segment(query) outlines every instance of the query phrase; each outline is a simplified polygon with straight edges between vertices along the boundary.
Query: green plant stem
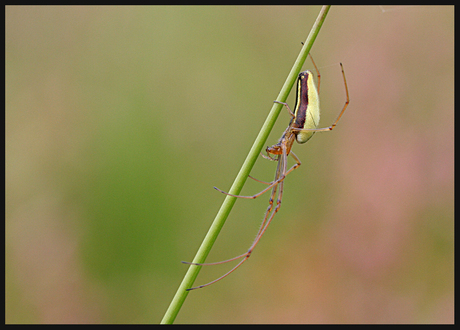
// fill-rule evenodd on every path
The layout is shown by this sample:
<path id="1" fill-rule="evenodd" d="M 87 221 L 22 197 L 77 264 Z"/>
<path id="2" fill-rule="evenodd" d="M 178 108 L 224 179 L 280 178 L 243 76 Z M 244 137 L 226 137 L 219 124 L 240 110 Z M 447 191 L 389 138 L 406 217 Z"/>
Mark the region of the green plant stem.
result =
<path id="1" fill-rule="evenodd" d="M 260 131 L 229 192 L 231 194 L 238 195 L 247 179 L 281 111 L 282 105 L 278 103 L 274 103 L 269 114 Z M 276 100 L 281 102 L 285 102 L 305 61 L 324 21 L 331 6 L 323 6 L 285 82 Z M 199 249 L 192 263 L 204 263 L 236 200 L 236 197 L 229 196 L 227 195 Z M 202 266 L 190 265 L 172 301 L 161 322 L 163 324 L 169 324 L 173 323 L 177 315 L 189 292 L 185 290 L 192 286 Z"/>

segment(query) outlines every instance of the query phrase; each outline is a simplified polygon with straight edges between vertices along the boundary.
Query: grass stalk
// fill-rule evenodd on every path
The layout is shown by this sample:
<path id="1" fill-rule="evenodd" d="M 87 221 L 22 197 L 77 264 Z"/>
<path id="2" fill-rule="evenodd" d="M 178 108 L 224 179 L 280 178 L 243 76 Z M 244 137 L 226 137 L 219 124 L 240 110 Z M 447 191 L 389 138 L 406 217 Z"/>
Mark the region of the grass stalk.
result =
<path id="1" fill-rule="evenodd" d="M 274 103 L 268 116 L 264 123 L 235 180 L 229 191 L 230 194 L 238 195 L 247 179 L 282 109 L 282 105 L 278 103 Z M 276 100 L 281 102 L 285 102 L 318 34 L 331 6 L 323 6 L 285 82 Z M 204 263 L 235 202 L 237 198 L 227 195 L 197 253 L 193 261 L 195 263 Z M 161 322 L 163 324 L 169 324 L 173 323 L 189 292 L 185 289 L 192 287 L 195 280 L 202 266 L 190 265 L 172 301 Z"/>

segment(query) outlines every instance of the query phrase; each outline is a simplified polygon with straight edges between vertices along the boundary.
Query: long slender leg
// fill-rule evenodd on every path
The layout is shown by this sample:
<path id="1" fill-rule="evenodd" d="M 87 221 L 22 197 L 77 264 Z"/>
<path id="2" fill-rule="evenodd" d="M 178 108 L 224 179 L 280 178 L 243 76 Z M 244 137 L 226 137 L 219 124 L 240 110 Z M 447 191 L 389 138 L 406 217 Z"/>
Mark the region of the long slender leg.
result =
<path id="1" fill-rule="evenodd" d="M 266 213 L 257 235 L 249 251 L 253 251 L 252 250 L 260 239 L 267 228 L 270 222 L 274 215 L 274 214 L 271 215 L 268 221 L 267 220 L 268 215 L 272 212 L 274 199 L 276 194 L 277 189 L 279 186 L 279 190 L 277 200 L 277 205 L 273 213 L 276 213 L 280 207 L 283 188 L 284 188 L 284 180 L 279 183 L 279 185 L 275 186 L 269 200 L 269 205 L 266 211 Z M 287 170 L 287 156 L 286 151 L 287 150 L 283 149 L 283 153 L 280 158 L 275 177 L 275 180 L 281 176 L 286 177 L 287 173 L 286 168 Z"/>
<path id="2" fill-rule="evenodd" d="M 269 203 L 269 205 L 265 213 L 264 219 L 260 226 L 254 242 L 258 241 L 259 238 L 260 240 L 261 233 L 265 231 L 264 229 L 266 225 L 266 223 L 268 216 L 273 208 L 273 203 L 276 193 L 278 189 L 284 182 L 285 181 L 281 181 L 278 185 L 273 186 L 272 192 L 270 196 Z M 275 175 L 275 181 L 280 178 L 280 176 L 284 175 L 285 177 L 284 171 L 285 173 L 285 159 L 282 154 L 281 156 L 277 168 Z M 248 251 L 248 252 L 251 251 L 252 246 L 253 248 L 254 243 L 253 243 Z"/>
<path id="3" fill-rule="evenodd" d="M 255 178 L 250 175 L 248 175 L 248 177 L 258 182 L 268 185 L 269 185 L 273 182 L 266 182 Z"/>
<path id="4" fill-rule="evenodd" d="M 267 216 L 270 212 L 273 206 L 273 204 L 274 196 L 277 190 L 278 185 L 277 185 L 272 188 L 272 193 L 269 201 L 269 205 L 266 211 L 264 219 L 260 227 L 256 236 L 255 241 L 259 237 L 260 233 L 263 229 L 265 225 L 266 219 L 267 221 Z M 202 265 L 200 266 L 216 265 L 229 262 L 244 257 L 249 253 L 245 251 L 245 253 L 235 257 L 221 261 L 208 263 L 198 263 L 182 261 L 182 263 L 193 265 Z M 280 166 L 278 164 L 275 179 L 276 181 L 277 177 L 278 179 Z M 265 183 L 268 184 L 270 183 Z"/>
<path id="5" fill-rule="evenodd" d="M 320 88 L 320 84 L 321 78 L 320 80 L 321 76 L 320 73 L 315 63 L 311 54 L 309 53 L 310 58 L 315 68 L 317 75 L 318 82 L 317 91 L 318 89 L 318 93 L 319 95 Z"/>
<path id="6" fill-rule="evenodd" d="M 182 263 L 192 265 L 202 266 L 206 266 L 217 265 L 233 261 L 241 258 L 247 255 L 247 252 L 245 252 L 245 253 L 235 257 L 221 261 L 208 263 L 196 263 L 192 262 L 182 261 Z"/>
<path id="7" fill-rule="evenodd" d="M 268 227 L 274 217 L 274 216 L 279 210 L 281 206 L 281 202 L 283 191 L 284 185 L 284 181 L 279 184 L 279 191 L 277 200 L 277 204 L 273 211 L 267 212 L 267 216 L 271 212 L 270 216 L 268 220 L 264 220 L 265 224 L 264 225 L 259 231 L 258 235 L 252 245 L 248 251 L 248 254 L 252 253 L 253 250 L 258 243 Z M 269 207 L 272 208 L 273 206 Z"/>
<path id="8" fill-rule="evenodd" d="M 215 283 L 226 277 L 242 265 L 250 256 L 252 252 L 260 240 L 274 216 L 278 211 L 281 205 L 282 186 L 285 182 L 281 182 L 280 187 L 280 193 L 277 201 L 277 205 L 274 210 L 270 217 L 265 226 L 261 227 L 262 229 L 258 235 L 248 251 L 244 254 L 240 256 L 231 259 L 226 261 L 234 260 L 244 256 L 244 259 L 242 260 L 228 272 L 216 279 L 203 285 L 197 286 L 185 290 L 189 291 L 205 287 Z M 201 265 L 208 265 L 206 264 L 198 264 Z"/>
<path id="9" fill-rule="evenodd" d="M 295 115 L 291 110 L 289 106 L 286 102 L 282 102 L 275 100 L 274 103 L 278 103 L 284 105 L 287 109 L 289 113 L 292 117 L 295 117 Z"/>
<path id="10" fill-rule="evenodd" d="M 229 271 L 223 275 L 216 279 L 203 285 L 198 286 L 187 289 L 187 291 L 205 287 L 210 285 L 224 278 L 230 274 L 242 265 L 250 256 L 263 235 L 267 229 L 274 216 L 278 211 L 281 205 L 282 191 L 283 191 L 284 181 L 281 181 L 279 185 L 279 190 L 277 200 L 277 205 L 273 211 L 273 203 L 276 193 L 278 189 L 278 185 L 273 186 L 272 193 L 269 201 L 269 205 L 266 211 L 264 219 L 259 229 L 255 239 L 246 253 L 230 259 L 219 262 L 213 263 L 201 263 L 203 264 L 183 262 L 186 263 L 196 265 L 212 265 L 224 263 L 238 259 L 243 258 L 240 262 Z M 276 172 L 275 177 L 276 182 L 280 176 L 286 176 L 287 161 L 287 157 L 285 149 L 284 149 L 279 161 Z"/>
<path id="11" fill-rule="evenodd" d="M 296 162 L 289 170 L 285 172 L 277 179 L 276 179 L 270 183 L 267 183 L 254 178 L 250 176 L 253 179 L 259 182 L 266 184 L 269 186 L 258 193 L 254 195 L 250 196 L 236 195 L 228 193 L 216 187 L 214 187 L 214 188 L 222 193 L 233 197 L 249 199 L 254 199 L 260 196 L 269 190 L 273 186 L 278 184 L 285 179 L 286 176 L 301 165 L 301 163 L 298 157 L 291 151 L 290 153 Z M 285 167 L 287 162 L 286 160 L 285 165 Z"/>
<path id="12" fill-rule="evenodd" d="M 215 283 L 216 282 L 224 278 L 234 271 L 244 262 L 249 258 L 249 254 L 248 256 L 246 252 L 245 255 L 246 257 L 242 260 L 234 267 L 229 271 L 220 277 L 208 283 L 199 286 L 186 289 L 186 291 L 189 291 L 205 287 Z M 201 265 L 205 265 L 203 264 L 198 264 Z"/>
<path id="13" fill-rule="evenodd" d="M 239 198 L 252 199 L 254 199 L 260 196 L 269 190 L 274 186 L 278 184 L 283 180 L 284 180 L 284 177 L 281 178 L 269 184 L 269 186 L 258 193 L 254 195 L 250 196 L 248 196 L 236 195 L 225 192 L 222 190 L 216 187 L 213 188 L 215 189 L 226 195 Z"/>

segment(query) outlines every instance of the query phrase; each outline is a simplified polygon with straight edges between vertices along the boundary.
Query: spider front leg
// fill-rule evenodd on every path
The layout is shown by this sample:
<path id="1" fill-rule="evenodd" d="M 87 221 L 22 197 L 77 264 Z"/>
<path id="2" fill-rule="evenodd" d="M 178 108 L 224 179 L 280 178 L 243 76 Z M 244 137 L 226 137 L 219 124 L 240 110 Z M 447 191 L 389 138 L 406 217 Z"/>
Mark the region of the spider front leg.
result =
<path id="1" fill-rule="evenodd" d="M 275 180 L 269 183 L 256 179 L 249 175 L 249 177 L 261 183 L 267 184 L 268 186 L 264 189 L 255 195 L 249 196 L 236 195 L 228 193 L 216 187 L 213 188 L 215 189 L 222 193 L 233 197 L 249 199 L 254 199 L 262 195 L 273 187 L 277 185 L 284 180 L 286 176 L 301 165 L 301 163 L 298 157 L 291 151 L 290 153 L 296 162 L 290 169 L 286 171 L 282 171 L 282 173 L 275 178 Z M 286 158 L 284 161 L 285 163 L 287 158 L 287 155 L 282 155 L 280 156 L 285 156 Z"/>
<path id="2" fill-rule="evenodd" d="M 295 117 L 295 115 L 291 110 L 289 106 L 286 102 L 282 102 L 275 100 L 274 103 L 278 103 L 284 105 L 287 109 L 289 113 L 292 117 Z"/>

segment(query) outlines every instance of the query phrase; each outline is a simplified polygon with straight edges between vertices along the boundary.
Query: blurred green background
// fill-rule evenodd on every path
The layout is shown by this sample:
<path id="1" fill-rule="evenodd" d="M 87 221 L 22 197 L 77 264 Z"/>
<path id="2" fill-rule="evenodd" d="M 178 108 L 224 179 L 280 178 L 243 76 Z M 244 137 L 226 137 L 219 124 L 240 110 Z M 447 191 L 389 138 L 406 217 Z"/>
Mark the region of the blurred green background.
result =
<path id="1" fill-rule="evenodd" d="M 225 197 L 211 187 L 228 190 L 263 123 L 321 7 L 52 7 L 6 7 L 6 315 L 6 323 L 159 323 L 188 268 L 179 261 L 192 259 Z M 346 101 L 339 63 L 344 63 L 351 104 L 334 132 L 319 133 L 306 145 L 293 145 L 303 165 L 287 177 L 282 207 L 249 261 L 225 280 L 189 294 L 175 323 L 452 323 L 454 316 L 454 7 L 352 7 L 332 7 L 311 52 L 321 72 L 322 127 L 331 124 Z M 207 261 L 219 261 L 245 252 L 255 236 L 268 202 L 268 195 L 255 200 L 238 200 Z M 204 284 L 227 272 L 231 264 L 202 268 L 195 284 Z M 270 181 L 277 165 L 260 158 L 252 173 L 261 180 Z M 275 144 L 290 120 L 284 109 L 266 145 Z M 263 187 L 250 179 L 242 192 L 251 195 Z M 309 59 L 303 69 L 313 69 Z M 287 102 L 294 106 L 293 92 Z"/>

